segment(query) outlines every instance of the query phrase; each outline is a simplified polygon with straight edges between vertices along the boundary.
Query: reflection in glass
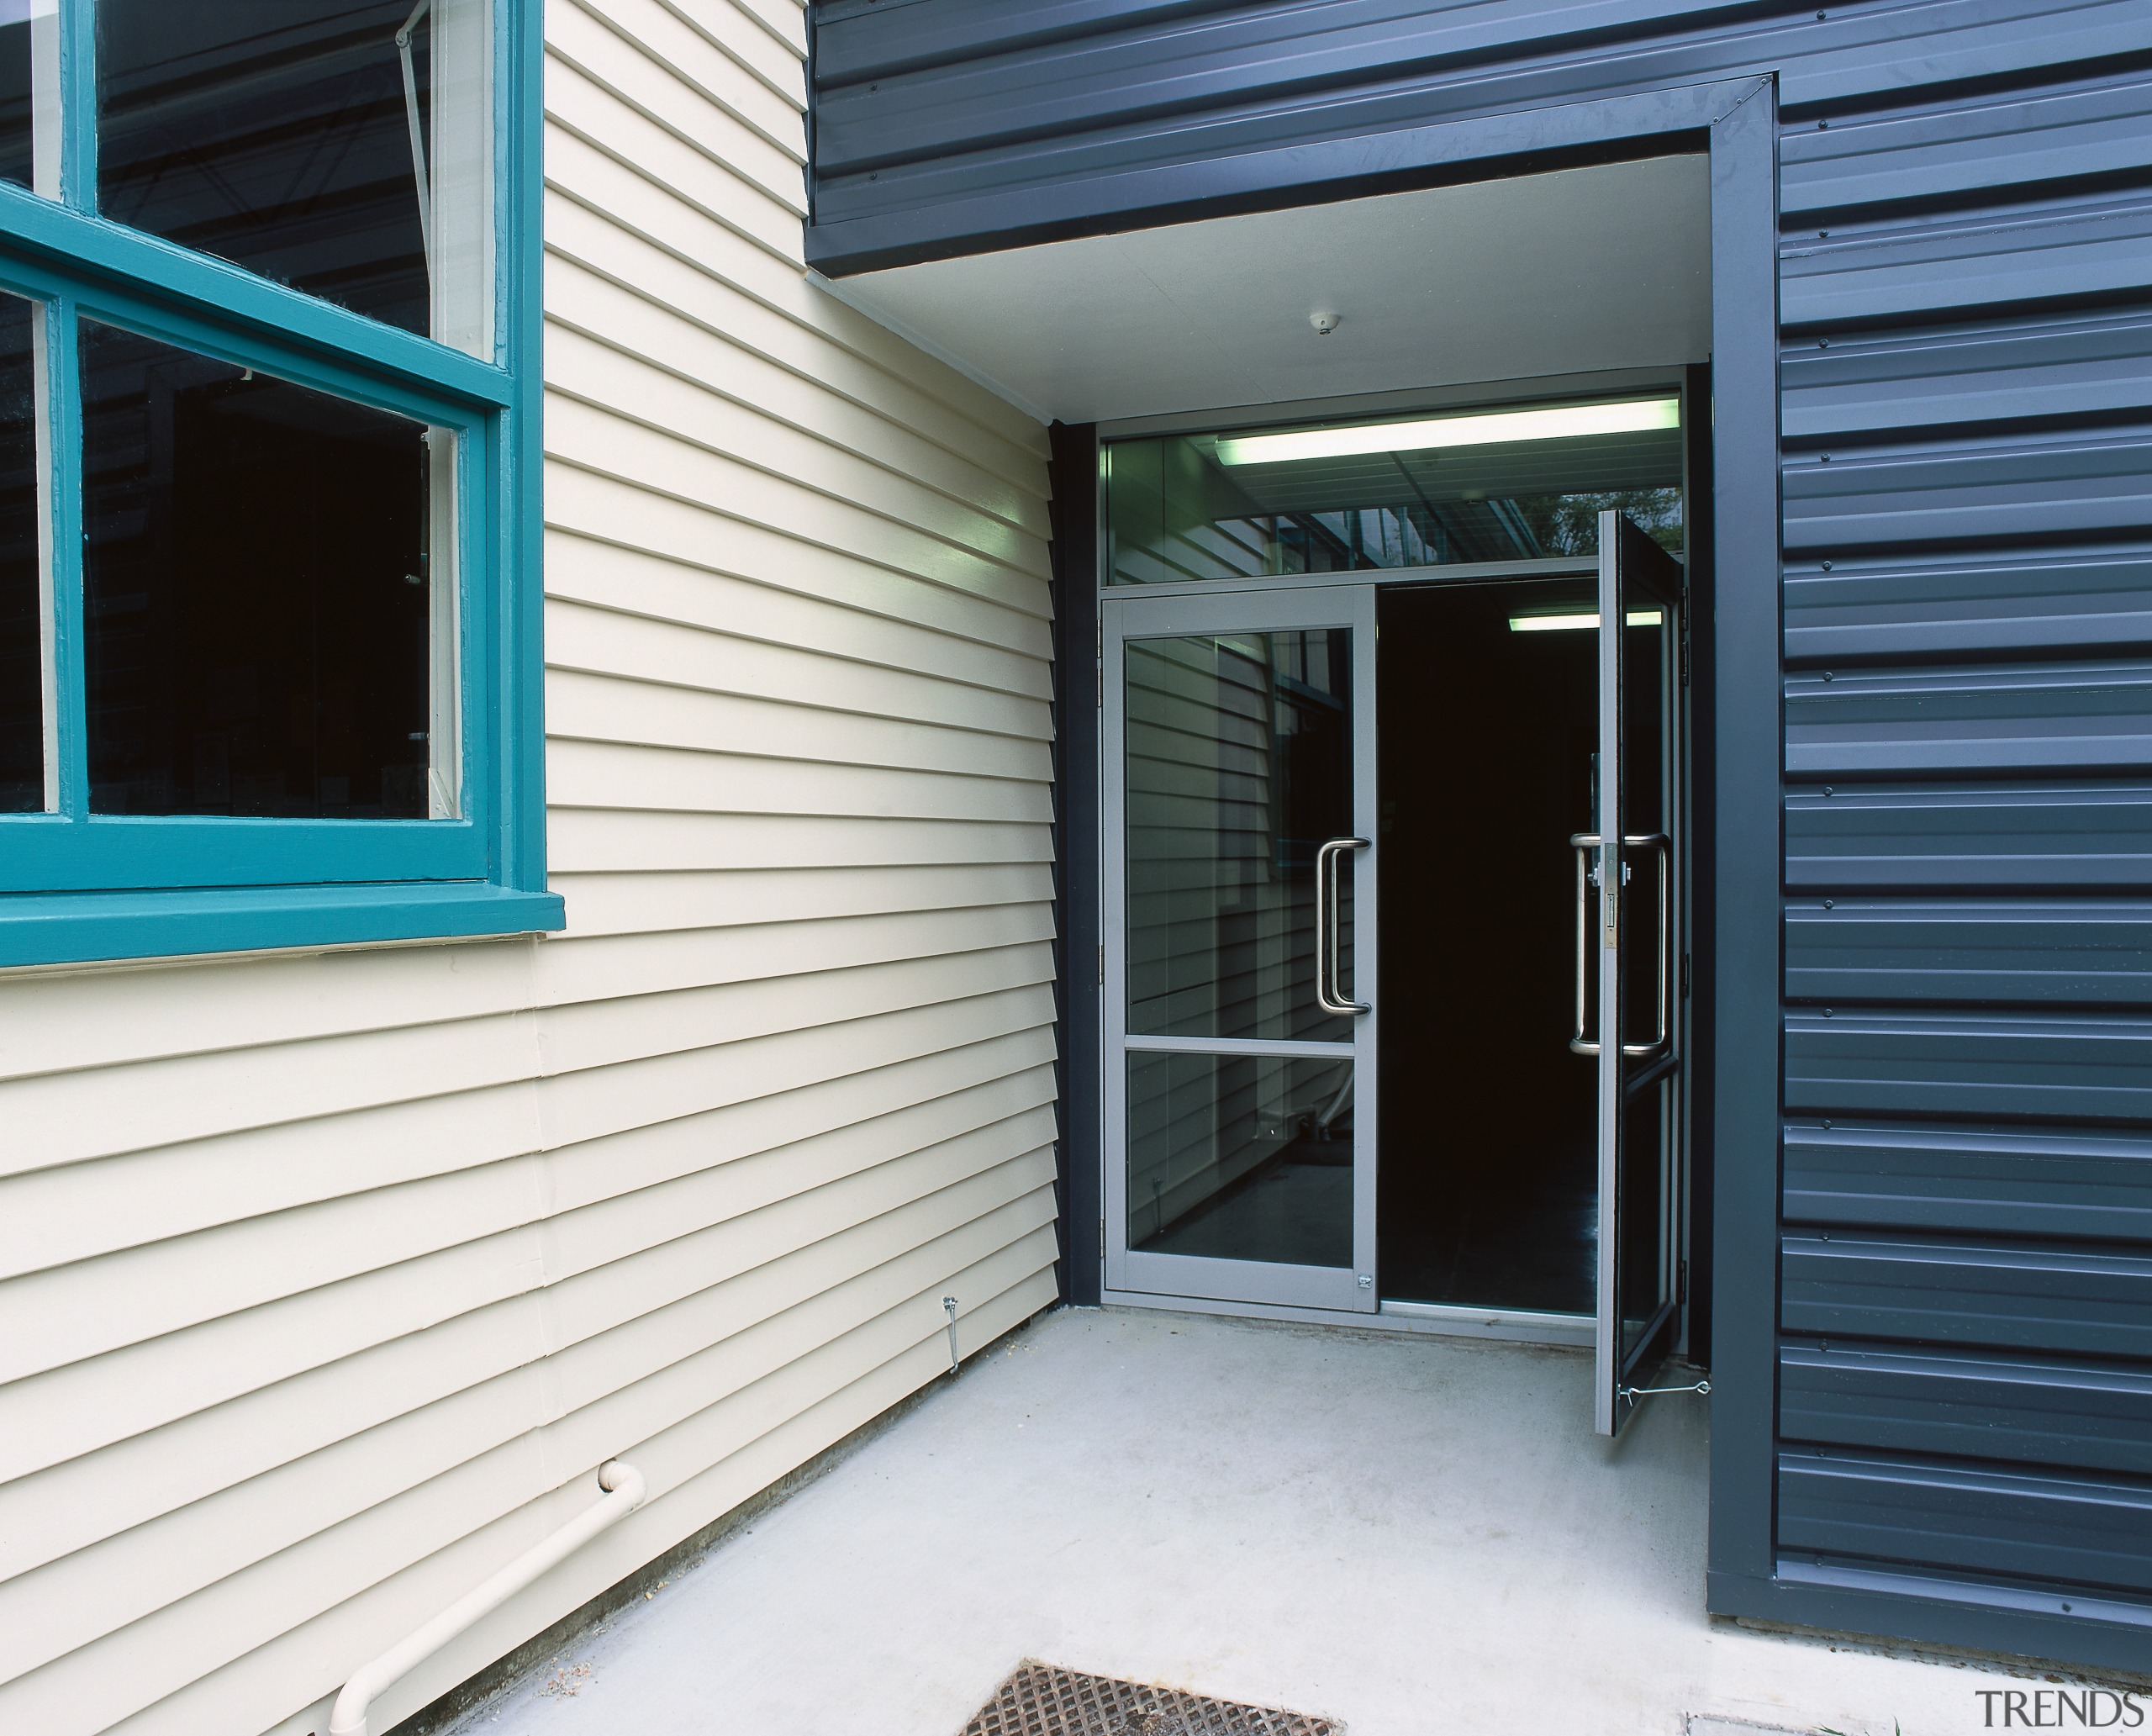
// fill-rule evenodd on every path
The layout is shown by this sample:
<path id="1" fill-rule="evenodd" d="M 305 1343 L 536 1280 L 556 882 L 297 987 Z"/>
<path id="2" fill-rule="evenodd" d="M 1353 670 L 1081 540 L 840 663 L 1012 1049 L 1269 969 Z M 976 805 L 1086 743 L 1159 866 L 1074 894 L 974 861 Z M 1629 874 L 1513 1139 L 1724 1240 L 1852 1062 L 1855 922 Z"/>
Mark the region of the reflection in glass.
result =
<path id="1" fill-rule="evenodd" d="M 1128 1024 L 1131 1033 L 1349 1041 L 1344 1021 L 1322 1012 L 1315 1000 L 1315 862 L 1323 841 L 1349 835 L 1352 812 L 1351 633 L 1343 629 L 1133 640 L 1126 647 Z M 1341 869 L 1341 979 L 1351 985 L 1352 868 Z"/>
<path id="2" fill-rule="evenodd" d="M 1674 399 L 1634 404 L 1389 420 L 1298 430 L 1250 430 L 1115 441 L 1106 450 L 1111 583 L 1138 583 L 1589 555 L 1596 552 L 1598 511 L 1616 506 L 1672 551 L 1681 546 L 1682 438 Z M 1596 419 L 1614 431 L 1595 431 L 1594 412 L 1638 411 Z"/>
<path id="3" fill-rule="evenodd" d="M 0 812 L 37 812 L 47 807 L 45 674 L 39 458 L 34 346 L 40 322 L 31 303 L 0 293 Z"/>
<path id="4" fill-rule="evenodd" d="M 430 447 L 447 440 L 416 423 L 88 320 L 82 321 L 86 645 L 92 807 L 101 813 L 424 818 L 429 815 L 430 652 L 435 633 L 429 599 Z M 446 561 L 435 579 L 453 585 Z"/>
<path id="5" fill-rule="evenodd" d="M 1623 1109 L 1623 1153 L 1617 1179 L 1620 1235 L 1616 1278 L 1619 1353 L 1625 1359 L 1638 1348 L 1667 1299 L 1663 1242 L 1665 1217 L 1664 1202 L 1668 1102 L 1671 1083 L 1664 1081 L 1633 1093 Z"/>
<path id="6" fill-rule="evenodd" d="M 1335 1267 L 1351 1264 L 1353 1240 L 1353 1069 L 1349 1059 L 1136 1053 L 1129 1055 L 1128 1246 L 1138 1252 Z"/>
<path id="7" fill-rule="evenodd" d="M 1622 1097 L 1615 1279 L 1619 1353 L 1624 1359 L 1637 1349 L 1670 1295 L 1667 1201 L 1671 1178 L 1674 1081 L 1669 1075 L 1652 1084 L 1627 1089 Z M 1632 591 L 1622 649 L 1622 831 L 1628 836 L 1672 832 L 1673 826 L 1668 718 L 1672 702 L 1672 622 L 1662 610 L 1643 624 L 1634 605 L 1652 600 Z M 1624 1039 L 1631 1044 L 1653 1044 L 1658 1034 L 1667 941 L 1659 913 L 1661 861 L 1652 850 L 1629 852 L 1622 914 L 1622 1018 Z M 1623 1059 L 1625 1077 L 1659 1067 L 1655 1055 Z"/>
<path id="8" fill-rule="evenodd" d="M 32 0 L 0 0 L 0 178 L 27 187 L 34 185 L 34 167 Z M 47 19 L 45 29 L 55 29 L 57 20 Z"/>
<path id="9" fill-rule="evenodd" d="M 232 261 L 384 321 L 490 357 L 486 36 L 489 0 L 436 0 L 414 12 L 412 0 L 219 0 L 214 5 L 161 0 L 98 0 L 98 207 L 106 217 Z"/>

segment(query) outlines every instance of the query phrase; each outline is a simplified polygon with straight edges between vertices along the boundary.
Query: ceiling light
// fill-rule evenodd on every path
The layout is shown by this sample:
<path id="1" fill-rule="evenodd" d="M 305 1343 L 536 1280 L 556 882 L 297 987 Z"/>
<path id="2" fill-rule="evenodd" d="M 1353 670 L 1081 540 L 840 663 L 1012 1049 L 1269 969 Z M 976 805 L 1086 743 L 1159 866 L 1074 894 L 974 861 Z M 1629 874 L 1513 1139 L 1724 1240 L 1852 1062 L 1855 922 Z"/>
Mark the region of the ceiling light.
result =
<path id="1" fill-rule="evenodd" d="M 1601 617 L 1596 613 L 1578 613 L 1574 614 L 1526 615 L 1509 618 L 1509 626 L 1513 632 L 1536 632 L 1598 629 Z M 1625 624 L 1632 627 L 1659 625 L 1663 620 L 1662 610 L 1654 609 L 1627 611 Z"/>
<path id="2" fill-rule="evenodd" d="M 1223 465 L 1273 463 L 1309 459 L 1669 430 L 1679 427 L 1679 400 L 1669 398 L 1448 417 L 1223 438 L 1216 441 L 1216 459 Z"/>

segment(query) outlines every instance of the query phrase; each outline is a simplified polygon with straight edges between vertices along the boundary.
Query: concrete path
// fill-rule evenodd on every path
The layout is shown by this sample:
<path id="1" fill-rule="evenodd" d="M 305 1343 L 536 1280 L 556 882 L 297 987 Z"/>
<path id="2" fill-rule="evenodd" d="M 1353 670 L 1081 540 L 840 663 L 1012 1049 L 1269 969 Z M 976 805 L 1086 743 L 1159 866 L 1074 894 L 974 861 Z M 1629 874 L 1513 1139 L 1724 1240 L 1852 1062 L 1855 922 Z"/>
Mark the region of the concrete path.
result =
<path id="1" fill-rule="evenodd" d="M 2024 1674 L 1745 1630 L 1703 1615 L 1706 1404 L 1692 1397 L 1657 1399 L 1614 1448 L 1590 1434 L 1589 1360 L 1566 1352 L 1112 1310 L 1054 1314 L 979 1361 L 824 1477 L 718 1547 L 706 1560 L 467 1718 L 459 1730 L 490 1736 L 952 1736 L 1021 1659 L 1338 1718 L 1353 1736 L 1680 1733 L 1691 1718 L 1859 1736 L 1965 1736 L 1985 1727 L 1976 1687 L 2031 1687 Z"/>

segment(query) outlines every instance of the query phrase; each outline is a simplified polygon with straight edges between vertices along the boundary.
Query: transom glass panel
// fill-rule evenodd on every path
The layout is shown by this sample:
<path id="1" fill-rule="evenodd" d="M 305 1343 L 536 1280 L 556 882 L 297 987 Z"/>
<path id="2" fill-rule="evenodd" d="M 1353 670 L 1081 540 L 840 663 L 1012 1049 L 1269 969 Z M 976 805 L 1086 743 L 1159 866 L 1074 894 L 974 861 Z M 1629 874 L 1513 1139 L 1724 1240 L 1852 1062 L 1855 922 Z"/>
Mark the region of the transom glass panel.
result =
<path id="1" fill-rule="evenodd" d="M 1664 397 L 1191 434 L 1113 441 L 1106 448 L 1110 583 L 1140 584 L 1594 555 L 1600 511 L 1617 509 L 1673 552 L 1682 546 L 1682 443 L 1677 399 Z"/>

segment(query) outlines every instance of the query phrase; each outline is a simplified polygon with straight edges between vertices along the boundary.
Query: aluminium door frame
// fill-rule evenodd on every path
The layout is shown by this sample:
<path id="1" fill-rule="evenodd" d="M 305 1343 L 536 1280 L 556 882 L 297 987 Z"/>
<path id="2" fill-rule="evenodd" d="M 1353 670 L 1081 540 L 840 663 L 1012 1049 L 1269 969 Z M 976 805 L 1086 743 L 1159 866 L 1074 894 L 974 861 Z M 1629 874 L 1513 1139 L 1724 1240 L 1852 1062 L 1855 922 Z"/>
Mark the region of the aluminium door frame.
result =
<path id="1" fill-rule="evenodd" d="M 1327 139 L 1145 169 L 1093 200 L 1084 233 L 1136 229 L 1204 212 L 1285 208 L 1412 187 L 1496 179 L 1534 166 L 1701 149 L 1711 161 L 1711 525 L 1690 565 L 1696 771 L 1690 836 L 1700 868 L 1692 898 L 1691 1065 L 1709 1068 L 1710 1100 L 1690 1121 L 1696 1176 L 1708 1180 L 1710 1222 L 1694 1227 L 1711 1251 L 1712 1397 L 1707 1606 L 1716 1612 L 1901 1634 L 1925 1622 L 1930 1637 L 1970 1643 L 1966 1612 L 1938 1607 L 1927 1622 L 1901 1594 L 1777 1575 L 1774 1512 L 1781 1079 L 1782 674 L 1778 320 L 1778 91 L 1774 76 L 1748 75 Z M 1095 427 L 1052 429 L 1056 483 L 1056 651 L 1061 676 L 1056 751 L 1062 974 L 1068 1296 L 1075 1302 L 1100 1300 L 1103 1216 L 1097 1200 L 1100 994 L 1090 958 L 1100 939 L 1098 729 L 1082 718 L 1098 656 L 1099 450 Z"/>
<path id="2" fill-rule="evenodd" d="M 1580 915 L 1578 987 L 1582 1018 L 1586 938 L 1598 939 L 1598 1190 L 1594 1427 L 1601 1436 L 1619 1435 L 1644 1395 L 1638 1385 L 1681 1335 L 1680 1238 L 1687 1216 L 1689 1057 L 1680 979 L 1689 942 L 1686 924 L 1690 849 L 1686 794 L 1690 710 L 1680 664 L 1689 607 L 1688 575 L 1676 562 L 1670 587 L 1627 572 L 1624 539 L 1648 540 L 1616 512 L 1601 512 L 1599 560 L 1599 779 L 1595 874 Z M 1633 932 L 1642 889 L 1632 878 L 1631 825 L 1626 794 L 1631 768 L 1625 752 L 1626 649 L 1632 582 L 1662 610 L 1657 684 L 1659 821 L 1645 836 L 1658 836 L 1658 919 L 1652 927 L 1662 1053 L 1630 1055 L 1626 971 L 1643 958 L 1626 937 Z M 1622 1125 L 1629 1095 L 1638 1090 L 1658 1090 L 1661 1103 L 1656 1150 L 1658 1235 L 1654 1312 L 1633 1348 L 1623 1343 L 1624 1258 L 1629 1230 L 1623 1216 L 1622 1174 L 1637 1154 L 1624 1150 Z M 1629 1058 L 1643 1061 L 1635 1079 L 1627 1075 Z"/>
<path id="3" fill-rule="evenodd" d="M 1376 665 L 1374 588 L 1363 582 L 1282 590 L 1232 586 L 1194 594 L 1151 596 L 1147 588 L 1125 587 L 1101 599 L 1100 890 L 1104 912 L 1100 1048 L 1105 1287 L 1116 1294 L 1253 1303 L 1281 1307 L 1374 1312 L 1379 1300 L 1374 1286 L 1376 1130 L 1379 1124 L 1378 824 L 1374 731 Z M 1349 1044 L 1137 1036 L 1127 1033 L 1126 894 L 1126 646 L 1135 639 L 1313 630 L 1340 626 L 1352 631 L 1352 807 L 1353 831 L 1370 842 L 1353 866 L 1353 977 L 1347 992 L 1372 1008 L 1353 1020 Z M 1336 1269 L 1142 1252 L 1126 1246 L 1127 1053 L 1142 1052 L 1351 1057 L 1353 1067 L 1354 1147 L 1352 1264 Z"/>

